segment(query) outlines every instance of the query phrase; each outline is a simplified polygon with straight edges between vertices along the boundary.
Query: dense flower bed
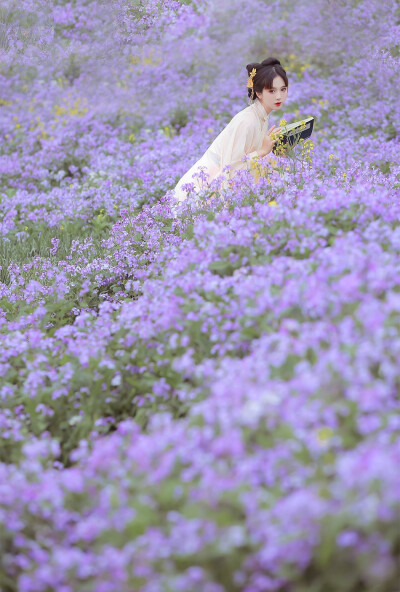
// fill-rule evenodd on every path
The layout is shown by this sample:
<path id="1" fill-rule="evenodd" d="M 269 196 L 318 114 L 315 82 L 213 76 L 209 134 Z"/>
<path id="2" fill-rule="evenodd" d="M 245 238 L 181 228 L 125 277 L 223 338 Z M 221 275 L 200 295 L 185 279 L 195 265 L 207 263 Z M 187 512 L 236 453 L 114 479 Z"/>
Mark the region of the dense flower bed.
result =
<path id="1" fill-rule="evenodd" d="M 110 2 L 94 9 L 93 2 L 24 2 L 18 10 L 6 1 L 0 105 L 0 515 L 0 588 L 6 592 L 133 592 L 268 592 L 395 592 L 399 581 L 400 389 L 400 220 L 399 105 L 397 97 L 399 12 L 395 2 L 389 2 L 384 16 L 377 0 L 334 4 L 326 0 L 311 3 L 315 21 L 310 30 L 311 2 L 216 1 Z M 178 210 L 170 190 L 244 102 L 244 64 L 249 60 L 277 54 L 289 73 L 290 89 L 284 115 L 287 120 L 316 116 L 314 140 L 296 148 L 290 159 L 277 159 L 275 172 L 262 162 L 258 173 L 241 171 L 227 190 L 192 195 Z M 368 52 L 373 37 L 375 54 Z"/>

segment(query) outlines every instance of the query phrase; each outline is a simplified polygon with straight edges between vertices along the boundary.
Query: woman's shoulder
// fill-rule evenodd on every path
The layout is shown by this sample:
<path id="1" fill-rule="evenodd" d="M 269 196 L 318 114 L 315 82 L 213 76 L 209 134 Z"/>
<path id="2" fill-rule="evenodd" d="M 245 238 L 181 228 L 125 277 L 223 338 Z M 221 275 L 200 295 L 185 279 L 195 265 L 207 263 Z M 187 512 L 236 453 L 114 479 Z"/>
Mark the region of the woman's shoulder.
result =
<path id="1" fill-rule="evenodd" d="M 224 140 L 232 135 L 238 127 L 243 125 L 246 129 L 251 130 L 252 128 L 256 128 L 258 120 L 256 114 L 252 108 L 249 106 L 243 109 L 234 115 L 228 123 L 215 139 L 209 148 L 212 151 L 219 142 Z"/>
<path id="2" fill-rule="evenodd" d="M 256 124 L 258 122 L 258 118 L 256 113 L 251 105 L 244 108 L 234 115 L 230 121 L 228 125 L 233 125 L 231 126 L 237 125 L 243 123 L 241 122 L 247 123 L 250 125 Z"/>
<path id="3" fill-rule="evenodd" d="M 232 119 L 245 120 L 255 120 L 257 119 L 257 115 L 254 109 L 253 105 L 249 105 L 241 110 L 237 113 L 235 115 Z"/>

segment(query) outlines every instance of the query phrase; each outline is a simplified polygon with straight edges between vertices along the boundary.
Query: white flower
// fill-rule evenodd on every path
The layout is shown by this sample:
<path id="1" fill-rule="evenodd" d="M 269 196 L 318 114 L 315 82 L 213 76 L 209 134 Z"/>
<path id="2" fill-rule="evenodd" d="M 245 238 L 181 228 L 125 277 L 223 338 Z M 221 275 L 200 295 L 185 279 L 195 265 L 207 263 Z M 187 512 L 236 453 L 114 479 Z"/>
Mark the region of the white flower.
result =
<path id="1" fill-rule="evenodd" d="M 111 382 L 111 385 L 114 386 L 119 386 L 121 383 L 121 376 L 120 374 L 116 374 L 113 378 Z"/>

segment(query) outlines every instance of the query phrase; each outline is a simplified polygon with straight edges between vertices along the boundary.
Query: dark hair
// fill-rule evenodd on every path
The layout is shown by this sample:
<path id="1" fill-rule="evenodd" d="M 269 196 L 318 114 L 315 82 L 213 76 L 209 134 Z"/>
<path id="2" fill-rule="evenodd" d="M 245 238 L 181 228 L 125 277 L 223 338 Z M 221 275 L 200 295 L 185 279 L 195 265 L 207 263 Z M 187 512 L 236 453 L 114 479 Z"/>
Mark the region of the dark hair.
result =
<path id="1" fill-rule="evenodd" d="M 254 67 L 256 69 L 256 73 L 253 79 L 254 99 L 257 98 L 256 94 L 257 92 L 262 93 L 264 88 L 269 89 L 273 89 L 273 81 L 276 76 L 281 76 L 287 87 L 289 85 L 286 73 L 278 59 L 270 57 L 259 63 L 252 63 L 247 65 L 246 68 L 249 76 Z M 248 97 L 250 98 L 252 94 L 252 89 L 248 87 Z"/>

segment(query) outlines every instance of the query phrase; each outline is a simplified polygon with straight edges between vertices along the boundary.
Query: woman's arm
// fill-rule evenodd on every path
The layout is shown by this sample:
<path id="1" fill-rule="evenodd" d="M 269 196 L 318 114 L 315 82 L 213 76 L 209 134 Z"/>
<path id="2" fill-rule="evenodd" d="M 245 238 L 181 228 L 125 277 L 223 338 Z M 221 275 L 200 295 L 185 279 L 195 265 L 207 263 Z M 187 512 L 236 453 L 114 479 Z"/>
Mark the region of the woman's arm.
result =
<path id="1" fill-rule="evenodd" d="M 242 168 L 245 166 L 241 159 L 247 154 L 250 156 L 255 153 L 248 154 L 249 149 L 254 143 L 256 135 L 254 126 L 252 122 L 242 119 L 234 123 L 227 132 L 221 143 L 221 169 L 228 165 L 232 166 L 233 169 Z"/>
<path id="2" fill-rule="evenodd" d="M 246 164 L 241 159 L 246 155 L 252 159 L 259 156 L 264 157 L 271 153 L 276 140 L 270 135 L 278 133 L 281 129 L 273 125 L 268 131 L 260 148 L 249 153 L 248 150 L 254 143 L 256 139 L 256 131 L 253 121 L 243 119 L 237 121 L 228 129 L 221 140 L 221 169 L 230 164 L 232 169 L 227 176 L 232 179 L 234 169 L 245 168 Z"/>

